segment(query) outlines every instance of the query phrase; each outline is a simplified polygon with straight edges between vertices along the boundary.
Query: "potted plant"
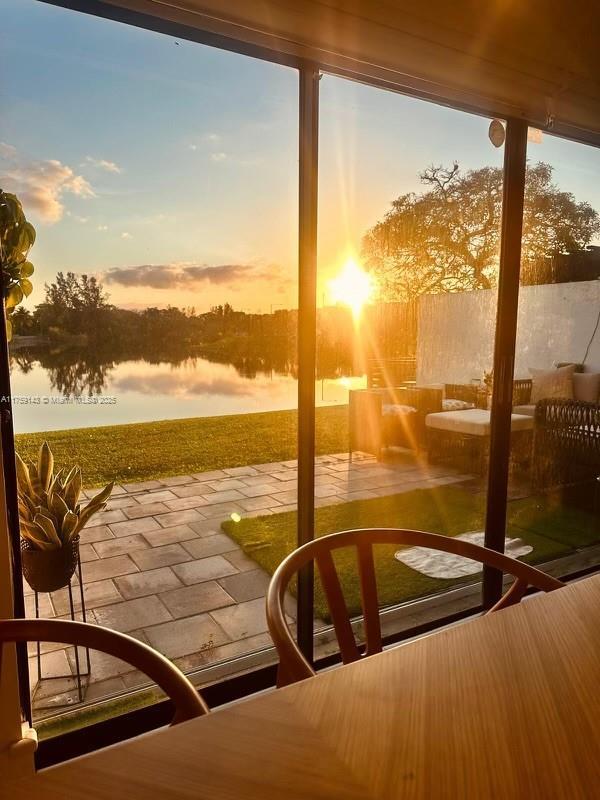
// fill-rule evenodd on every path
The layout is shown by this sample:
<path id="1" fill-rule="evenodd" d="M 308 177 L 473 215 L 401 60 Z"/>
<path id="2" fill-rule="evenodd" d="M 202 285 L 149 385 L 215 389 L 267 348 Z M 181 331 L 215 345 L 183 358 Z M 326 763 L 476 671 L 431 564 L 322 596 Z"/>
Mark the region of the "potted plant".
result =
<path id="1" fill-rule="evenodd" d="M 22 567 L 24 576 L 31 588 L 38 592 L 51 592 L 68 585 L 78 563 L 79 551 L 79 533 L 95 513 L 104 509 L 115 482 L 110 483 L 83 507 L 79 502 L 82 489 L 81 469 L 75 465 L 68 473 L 61 469 L 54 475 L 54 458 L 48 443 L 44 442 L 39 451 L 37 464 L 26 464 L 17 453 L 18 498 L 21 541 Z"/>
<path id="2" fill-rule="evenodd" d="M 14 194 L 3 192 L 0 188 L 0 261 L 3 295 L 5 307 L 7 340 L 11 341 L 12 333 L 12 324 L 10 318 L 18 304 L 33 291 L 33 285 L 29 279 L 34 271 L 33 265 L 28 259 L 29 250 L 34 244 L 36 235 L 34 227 L 26 219 L 21 203 Z"/>

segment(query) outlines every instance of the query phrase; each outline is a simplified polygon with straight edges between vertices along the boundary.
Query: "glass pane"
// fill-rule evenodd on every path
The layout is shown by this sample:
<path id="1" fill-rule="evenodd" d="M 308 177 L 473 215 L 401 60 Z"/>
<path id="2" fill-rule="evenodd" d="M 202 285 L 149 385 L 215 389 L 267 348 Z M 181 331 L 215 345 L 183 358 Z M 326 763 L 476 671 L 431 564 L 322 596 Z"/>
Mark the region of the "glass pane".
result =
<path id="1" fill-rule="evenodd" d="M 598 563 L 600 536 L 600 240 L 600 158 L 597 149 L 563 140 L 530 128 L 529 140 L 515 373 L 514 413 L 530 417 L 534 428 L 533 447 L 513 438 L 511 464 L 513 472 L 521 464 L 527 468 L 509 498 L 508 531 L 518 536 L 523 529 L 536 537 L 531 558 L 561 576 Z"/>
<path id="2" fill-rule="evenodd" d="M 99 510 L 80 533 L 80 551 L 88 620 L 132 634 L 169 656 L 200 685 L 273 661 L 263 607 L 271 565 L 296 544 L 295 526 L 267 523 L 295 504 L 297 435 L 297 236 L 298 80 L 297 71 L 28 0 L 3 3 L 0 67 L 4 80 L 0 134 L 0 187 L 17 195 L 38 236 L 31 252 L 33 293 L 14 311 L 11 369 L 17 451 L 30 460 L 47 439 L 59 469 L 80 466 L 86 499 L 111 480 L 116 482 L 105 510 Z M 92 654 L 91 673 L 84 681 L 83 706 L 111 697 L 111 701 L 81 717 L 86 723 L 154 700 L 154 690 L 130 697 L 147 679 L 112 659 Z M 75 690 L 73 649 L 42 647 L 40 683 L 32 646 L 31 666 L 36 720 L 83 707 Z M 64 618 L 71 612 L 65 577 L 58 577 L 58 590 L 39 594 L 39 614 Z M 42 736 L 59 732 L 74 722 L 58 718 L 39 727 Z M 35 612 L 34 593 L 25 581 L 28 614 Z M 79 614 L 81 588 L 73 577 L 74 604 Z M 278 532 L 277 547 L 268 547 L 272 528 Z M 31 585 L 43 586 L 28 566 Z M 52 570 L 46 559 L 42 578 Z"/>
<path id="3" fill-rule="evenodd" d="M 493 354 L 503 174 L 503 149 L 490 142 L 490 120 L 325 75 L 321 82 L 319 238 L 319 392 L 317 405 L 316 534 L 365 527 L 413 528 L 483 543 L 490 414 L 488 408 Z M 480 567 L 446 555 L 398 545 L 376 548 L 376 568 L 384 631 L 388 634 L 480 602 Z M 339 567 L 350 612 L 359 615 L 361 607 L 354 554 L 341 557 Z M 317 584 L 316 624 L 327 623 L 328 615 L 322 592 Z M 505 130 L 498 120 L 491 129 Z"/>

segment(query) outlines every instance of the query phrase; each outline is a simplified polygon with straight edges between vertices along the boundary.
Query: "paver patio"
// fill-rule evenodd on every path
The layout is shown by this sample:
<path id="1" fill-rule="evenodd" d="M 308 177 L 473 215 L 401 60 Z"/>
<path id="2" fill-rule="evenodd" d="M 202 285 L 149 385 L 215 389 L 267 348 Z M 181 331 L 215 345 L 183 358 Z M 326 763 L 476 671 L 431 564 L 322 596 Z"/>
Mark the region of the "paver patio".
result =
<path id="1" fill-rule="evenodd" d="M 81 555 L 88 620 L 132 635 L 154 646 L 186 671 L 215 664 L 270 645 L 263 603 L 270 577 L 221 530 L 221 523 L 235 513 L 243 517 L 282 513 L 296 508 L 297 461 L 289 461 L 220 470 L 116 486 L 106 511 L 97 515 L 81 534 Z M 322 506 L 464 481 L 468 477 L 450 468 L 419 463 L 383 464 L 368 456 L 357 456 L 350 464 L 347 453 L 316 458 L 316 506 Z M 86 700 L 99 699 L 148 682 L 145 677 L 117 659 L 93 652 L 91 677 Z M 37 705 L 63 705 L 75 702 L 74 681 L 67 677 L 44 681 L 35 695 Z M 44 676 L 62 676 L 74 670 L 74 650 L 47 644 L 42 646 L 42 669 Z M 69 611 L 67 589 L 40 597 L 40 615 L 64 617 Z M 25 583 L 27 614 L 33 616 L 33 594 Z M 37 676 L 34 657 L 29 658 L 32 686 Z M 288 613 L 294 619 L 294 603 L 290 597 Z M 79 609 L 79 588 L 74 586 L 74 598 Z"/>

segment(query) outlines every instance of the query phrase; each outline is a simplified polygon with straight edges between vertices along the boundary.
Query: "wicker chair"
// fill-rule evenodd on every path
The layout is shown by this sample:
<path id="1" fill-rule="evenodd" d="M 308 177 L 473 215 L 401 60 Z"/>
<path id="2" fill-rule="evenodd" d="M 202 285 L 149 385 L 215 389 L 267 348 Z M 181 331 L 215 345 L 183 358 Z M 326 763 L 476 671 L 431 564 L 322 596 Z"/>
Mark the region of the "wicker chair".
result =
<path id="1" fill-rule="evenodd" d="M 581 401 L 562 399 L 542 399 L 536 404 L 534 422 L 533 484 L 536 490 L 544 491 L 556 487 L 583 483 L 600 475 L 600 405 Z"/>
<path id="2" fill-rule="evenodd" d="M 380 459 L 385 448 L 395 446 L 407 448 L 418 451 L 425 446 L 425 417 L 430 413 L 442 411 L 442 389 L 396 387 L 396 388 L 356 390 L 349 391 L 349 453 L 351 458 L 354 451 L 370 453 Z M 413 411 L 385 414 L 385 406 L 405 406 L 415 410 Z"/>

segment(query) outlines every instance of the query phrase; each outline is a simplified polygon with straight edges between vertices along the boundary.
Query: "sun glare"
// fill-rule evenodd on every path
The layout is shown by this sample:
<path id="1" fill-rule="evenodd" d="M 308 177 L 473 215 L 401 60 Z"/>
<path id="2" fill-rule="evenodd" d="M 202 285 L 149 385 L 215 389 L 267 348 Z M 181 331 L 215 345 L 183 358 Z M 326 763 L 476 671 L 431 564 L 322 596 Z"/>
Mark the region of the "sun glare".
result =
<path id="1" fill-rule="evenodd" d="M 350 307 L 355 318 L 359 317 L 365 304 L 369 301 L 373 292 L 373 284 L 371 276 L 351 257 L 346 262 L 338 276 L 328 283 L 332 302 L 346 305 Z"/>

